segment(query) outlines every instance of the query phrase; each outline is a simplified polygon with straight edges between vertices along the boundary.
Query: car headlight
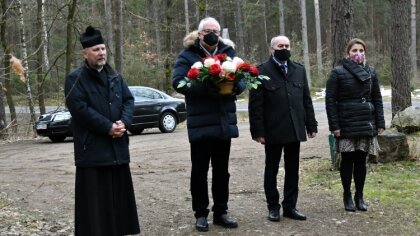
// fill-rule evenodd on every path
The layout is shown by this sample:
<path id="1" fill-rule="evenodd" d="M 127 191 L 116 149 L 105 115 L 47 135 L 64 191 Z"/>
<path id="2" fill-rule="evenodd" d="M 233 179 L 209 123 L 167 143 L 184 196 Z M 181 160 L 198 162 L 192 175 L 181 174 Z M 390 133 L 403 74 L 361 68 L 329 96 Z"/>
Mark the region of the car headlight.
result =
<path id="1" fill-rule="evenodd" d="M 56 114 L 54 118 L 54 121 L 60 121 L 69 120 L 71 117 L 71 115 L 67 114 Z"/>

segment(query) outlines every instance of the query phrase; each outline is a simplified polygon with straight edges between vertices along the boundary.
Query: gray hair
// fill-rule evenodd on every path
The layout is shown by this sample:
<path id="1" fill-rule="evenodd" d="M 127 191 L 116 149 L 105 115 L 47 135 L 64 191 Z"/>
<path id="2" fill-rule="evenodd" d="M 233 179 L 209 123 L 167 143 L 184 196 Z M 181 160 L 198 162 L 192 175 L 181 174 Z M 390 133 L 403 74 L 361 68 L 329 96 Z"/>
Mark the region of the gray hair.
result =
<path id="1" fill-rule="evenodd" d="M 289 38 L 283 35 L 278 35 L 280 36 L 276 36 L 271 39 L 270 48 L 273 48 L 274 45 L 277 40 L 282 39 L 286 39 L 290 42 Z"/>
<path id="2" fill-rule="evenodd" d="M 217 23 L 219 32 L 221 29 L 219 22 L 214 18 L 212 17 L 207 17 L 203 19 L 202 19 L 199 24 L 198 29 L 198 31 L 202 31 L 204 27 L 204 24 L 208 22 L 213 22 Z"/>

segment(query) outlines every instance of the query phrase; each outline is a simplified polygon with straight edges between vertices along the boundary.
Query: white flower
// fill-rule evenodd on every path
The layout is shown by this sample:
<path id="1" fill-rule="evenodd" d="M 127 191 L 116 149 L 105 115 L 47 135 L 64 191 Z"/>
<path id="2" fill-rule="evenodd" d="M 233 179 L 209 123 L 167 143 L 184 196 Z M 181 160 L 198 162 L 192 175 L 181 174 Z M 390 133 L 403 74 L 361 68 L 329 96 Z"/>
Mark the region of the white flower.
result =
<path id="1" fill-rule="evenodd" d="M 238 65 L 244 62 L 241 58 L 237 57 L 234 57 L 233 59 L 233 63 L 234 61 L 235 65 L 239 66 Z"/>
<path id="2" fill-rule="evenodd" d="M 226 61 L 232 61 L 232 58 L 228 56 L 226 57 Z"/>
<path id="3" fill-rule="evenodd" d="M 204 65 L 205 67 L 209 67 L 217 62 L 215 60 L 214 58 L 208 58 L 204 60 Z"/>
<path id="4" fill-rule="evenodd" d="M 236 69 L 236 64 L 232 61 L 225 61 L 221 66 L 222 70 L 228 73 L 235 73 L 235 72 L 237 68 Z"/>
<path id="5" fill-rule="evenodd" d="M 200 61 L 196 62 L 191 66 L 191 68 L 195 68 L 200 69 L 203 67 L 203 63 Z"/>

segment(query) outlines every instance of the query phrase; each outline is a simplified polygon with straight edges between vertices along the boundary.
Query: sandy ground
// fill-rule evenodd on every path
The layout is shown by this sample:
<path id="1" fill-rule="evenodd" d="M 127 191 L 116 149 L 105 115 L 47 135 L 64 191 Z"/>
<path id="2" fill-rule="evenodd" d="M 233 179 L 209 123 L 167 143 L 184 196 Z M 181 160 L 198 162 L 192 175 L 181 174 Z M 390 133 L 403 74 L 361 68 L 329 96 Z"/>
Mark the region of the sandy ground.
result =
<path id="1" fill-rule="evenodd" d="M 210 231 L 202 235 L 419 235 L 419 227 L 415 220 L 418 215 L 410 213 L 404 214 L 373 199 L 366 199 L 370 210 L 364 213 L 348 213 L 343 210 L 341 193 L 320 185 L 308 186 L 301 184 L 298 208 L 309 217 L 305 222 L 283 218 L 277 223 L 266 220 L 267 212 L 263 188 L 263 173 L 264 163 L 263 146 L 251 141 L 248 122 L 242 117 L 239 123 L 240 137 L 233 140 L 232 145 L 230 165 L 230 192 L 229 213 L 238 220 L 239 225 L 238 229 L 227 229 L 211 224 L 212 217 L 210 213 Z M 46 137 L 37 139 L 0 145 L 0 199 L 7 199 L 0 202 L 0 235 L 73 235 L 74 180 L 75 168 L 73 164 L 73 146 L 71 138 L 62 143 L 51 143 Z M 189 174 L 190 170 L 189 147 L 185 125 L 181 124 L 174 133 L 162 134 L 156 129 L 147 130 L 144 134 L 130 137 L 130 145 L 132 157 L 131 167 L 142 233 L 140 235 L 200 235 L 195 229 L 189 189 Z M 319 134 L 316 138 L 303 143 L 301 154 L 301 178 L 305 177 L 307 171 L 312 170 L 329 159 L 329 152 L 327 139 L 328 131 L 325 112 L 321 111 L 316 113 L 319 124 Z M 282 190 L 283 176 L 283 167 L 279 173 L 279 189 Z M 208 177 L 211 181 L 211 171 Z"/>

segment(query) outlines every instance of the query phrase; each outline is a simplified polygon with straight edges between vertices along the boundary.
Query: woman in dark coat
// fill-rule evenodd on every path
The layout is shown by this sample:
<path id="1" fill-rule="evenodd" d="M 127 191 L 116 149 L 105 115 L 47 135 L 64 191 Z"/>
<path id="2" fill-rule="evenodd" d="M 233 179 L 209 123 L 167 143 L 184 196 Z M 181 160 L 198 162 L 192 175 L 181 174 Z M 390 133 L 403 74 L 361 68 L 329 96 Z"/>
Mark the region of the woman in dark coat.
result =
<path id="1" fill-rule="evenodd" d="M 329 129 L 334 135 L 336 140 L 335 145 L 336 151 L 341 153 L 340 173 L 343 189 L 343 198 L 344 206 L 346 211 L 354 211 L 357 209 L 361 211 L 366 211 L 367 207 L 363 198 L 363 191 L 366 175 L 366 160 L 367 154 L 377 155 L 379 149 L 379 145 L 377 139 L 377 135 L 383 132 L 385 128 L 382 99 L 380 88 L 375 69 L 367 64 L 365 59 L 366 43 L 360 39 L 357 38 L 350 40 L 346 48 L 346 58 L 342 60 L 340 64 L 331 71 L 326 88 L 326 107 L 329 125 Z M 356 192 L 354 196 L 355 206 L 351 195 L 351 188 L 352 174 L 354 178 Z"/>

